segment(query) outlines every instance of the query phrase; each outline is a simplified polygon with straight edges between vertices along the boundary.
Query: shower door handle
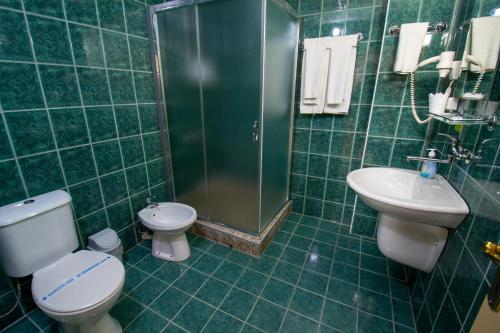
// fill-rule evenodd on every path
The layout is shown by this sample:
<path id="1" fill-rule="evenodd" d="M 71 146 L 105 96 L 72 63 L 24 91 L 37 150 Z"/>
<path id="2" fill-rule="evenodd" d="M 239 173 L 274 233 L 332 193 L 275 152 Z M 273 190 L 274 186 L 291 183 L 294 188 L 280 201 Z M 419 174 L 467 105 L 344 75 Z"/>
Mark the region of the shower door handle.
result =
<path id="1" fill-rule="evenodd" d="M 253 140 L 254 142 L 258 142 L 259 138 L 259 121 L 254 121 L 253 125 L 253 129 L 252 134 Z"/>

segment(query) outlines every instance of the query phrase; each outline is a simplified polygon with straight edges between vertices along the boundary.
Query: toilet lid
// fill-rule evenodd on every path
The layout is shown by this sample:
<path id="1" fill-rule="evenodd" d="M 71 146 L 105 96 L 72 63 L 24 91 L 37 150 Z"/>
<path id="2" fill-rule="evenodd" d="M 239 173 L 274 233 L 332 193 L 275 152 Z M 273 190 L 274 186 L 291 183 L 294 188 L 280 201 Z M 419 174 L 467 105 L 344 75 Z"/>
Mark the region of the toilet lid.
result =
<path id="1" fill-rule="evenodd" d="M 96 305 L 109 298 L 123 283 L 125 275 L 123 264 L 115 257 L 102 252 L 82 250 L 68 255 L 49 266 L 33 273 L 32 290 L 33 297 L 38 306 L 57 313 L 76 312 Z"/>

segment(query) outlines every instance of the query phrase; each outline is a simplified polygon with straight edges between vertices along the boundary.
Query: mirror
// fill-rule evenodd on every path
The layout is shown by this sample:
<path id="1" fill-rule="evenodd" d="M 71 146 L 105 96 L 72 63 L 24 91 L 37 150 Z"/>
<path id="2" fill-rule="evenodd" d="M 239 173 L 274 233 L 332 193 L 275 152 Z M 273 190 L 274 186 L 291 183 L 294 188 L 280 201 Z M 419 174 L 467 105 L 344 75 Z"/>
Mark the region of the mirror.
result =
<path id="1" fill-rule="evenodd" d="M 433 121 L 428 132 L 426 148 L 436 148 L 444 154 L 451 152 L 449 141 L 435 134 L 440 133 L 445 133 L 458 138 L 462 147 L 470 150 L 479 157 L 475 162 L 469 165 L 462 161 L 457 161 L 450 170 L 451 165 L 440 165 L 440 174 L 449 174 L 450 181 L 460 183 L 463 179 L 463 173 L 458 172 L 456 166 L 465 171 L 477 181 L 487 185 L 487 190 L 497 193 L 500 182 L 500 171 L 498 167 L 500 163 L 499 149 L 500 145 L 500 131 L 491 131 L 486 124 L 480 126 L 474 125 L 452 125 L 439 121 Z M 495 17 L 500 21 L 500 3 L 494 1 L 480 0 L 462 1 L 462 8 L 458 9 L 459 14 L 450 30 L 449 36 L 450 40 L 448 51 L 455 51 L 457 55 L 454 60 L 461 60 L 466 49 L 467 40 L 472 20 L 476 18 Z M 500 87 L 499 62 L 498 58 L 495 67 L 485 73 L 477 92 L 485 95 L 481 101 L 461 101 L 461 111 L 466 115 L 486 117 L 497 112 L 500 99 Z M 472 90 L 477 81 L 479 74 L 472 71 L 462 71 L 460 78 L 454 85 L 452 96 L 461 96 L 466 92 Z M 447 88 L 450 83 L 449 79 L 440 79 L 440 92 Z"/>
<path id="2" fill-rule="evenodd" d="M 451 41 L 449 50 L 456 53 L 456 60 L 462 60 L 461 75 L 453 87 L 452 96 L 459 98 L 457 112 L 488 118 L 497 111 L 500 99 L 500 75 L 498 75 L 500 26 L 500 4 L 491 1 L 481 0 L 464 2 L 450 34 Z M 442 85 L 446 88 L 450 81 L 443 79 Z M 483 64 L 481 68 L 473 63 Z"/>

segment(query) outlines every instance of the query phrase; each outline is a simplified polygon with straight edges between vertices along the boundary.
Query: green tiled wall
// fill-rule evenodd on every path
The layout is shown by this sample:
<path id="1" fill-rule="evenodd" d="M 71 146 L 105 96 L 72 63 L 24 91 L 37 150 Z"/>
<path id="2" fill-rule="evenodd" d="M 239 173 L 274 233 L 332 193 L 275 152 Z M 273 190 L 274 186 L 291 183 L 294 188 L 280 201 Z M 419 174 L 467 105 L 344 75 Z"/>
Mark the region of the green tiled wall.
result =
<path id="1" fill-rule="evenodd" d="M 463 127 L 459 133 L 456 128 L 433 121 L 431 123 L 430 137 L 434 140 L 428 143 L 444 153 L 449 153 L 449 145 L 440 138 L 435 140 L 435 133 L 446 133 L 459 137 L 466 147 L 477 152 L 482 140 L 496 137 L 497 141 L 490 141 L 484 145 L 483 159 L 479 164 L 468 165 L 460 161 L 454 162 L 450 168 L 440 167 L 439 173 L 446 177 L 459 192 L 469 205 L 471 212 L 457 230 L 451 231 L 444 251 L 435 269 L 429 274 L 415 271 L 410 275 L 411 295 L 415 319 L 420 332 L 430 331 L 432 327 L 437 332 L 469 331 L 488 289 L 492 283 L 497 266 L 481 252 L 480 245 L 487 240 L 499 242 L 500 238 L 500 195 L 491 189 L 498 186 L 500 178 L 500 136 L 498 130 L 490 133 L 485 126 L 473 126 Z"/>
<path id="2" fill-rule="evenodd" d="M 82 243 L 89 234 L 108 226 L 118 228 L 127 243 L 135 242 L 134 231 L 129 227 L 136 218 L 136 213 L 146 197 L 152 194 L 161 197 L 167 197 L 155 103 L 154 87 L 150 65 L 145 14 L 145 4 L 134 1 L 67 1 L 55 1 L 50 5 L 32 1 L 2 3 L 0 14 L 4 39 L 0 55 L 0 87 L 2 151 L 0 157 L 1 180 L 0 206 L 60 188 L 67 190 L 72 196 Z M 118 213 L 124 220 L 118 223 L 111 212 Z"/>
<path id="3" fill-rule="evenodd" d="M 364 37 L 358 46 L 353 92 L 349 112 L 347 116 L 317 115 L 300 115 L 298 106 L 300 95 L 299 87 L 296 93 L 297 99 L 295 111 L 294 138 L 292 161 L 292 169 L 290 193 L 294 203 L 294 211 L 308 215 L 341 222 L 347 227 L 350 226 L 354 202 L 354 194 L 348 187 L 344 179 L 350 170 L 358 169 L 360 165 L 367 128 L 376 76 L 385 19 L 386 1 L 358 0 L 344 1 L 340 8 L 337 1 L 301 1 L 290 2 L 298 11 L 301 16 L 301 39 L 328 36 L 332 35 L 333 29 L 338 29 L 347 34 L 362 33 Z M 300 64 L 302 56 L 299 52 L 299 65 L 297 82 L 300 83 Z"/>
<path id="4" fill-rule="evenodd" d="M 407 155 L 420 156 L 424 154 L 425 140 L 429 125 L 418 125 L 411 114 L 409 78 L 407 75 L 394 74 L 393 69 L 399 37 L 386 35 L 383 39 L 375 90 L 368 127 L 368 135 L 365 143 L 362 167 L 377 166 L 387 166 L 414 169 L 418 168 L 418 163 L 405 161 Z M 384 32 L 392 25 L 413 22 L 428 22 L 433 23 L 441 21 L 451 24 L 455 7 L 460 2 L 450 1 L 426 0 L 408 2 L 404 0 L 390 0 L 388 4 L 387 16 Z M 417 112 L 424 118 L 428 109 L 428 94 L 437 90 L 439 78 L 432 65 L 424 67 L 416 73 L 415 93 Z M 367 206 L 360 200 L 356 200 L 355 213 L 352 222 L 352 232 L 374 238 L 376 231 L 376 220 L 377 212 Z M 448 48 L 449 40 L 447 34 L 437 33 L 429 33 L 420 57 L 422 60 L 439 54 Z"/>
<path id="5" fill-rule="evenodd" d="M 163 158 L 160 147 L 160 135 L 156 112 L 154 86 L 150 64 L 145 11 L 147 3 L 130 0 L 54 0 L 50 1 L 20 0 L 1 0 L 0 8 L 0 206 L 57 189 L 64 189 L 71 194 L 81 244 L 85 245 L 87 236 L 107 227 L 115 228 L 126 248 L 136 243 L 137 237 L 132 225 L 137 219 L 136 212 L 143 207 L 146 197 L 153 195 L 160 201 L 168 198 Z M 28 283 L 22 287 L 26 292 L 22 305 L 8 317 L 0 319 L 0 330 L 33 307 Z M 13 303 L 10 281 L 1 275 L 0 280 L 0 314 L 5 312 Z"/>
<path id="6" fill-rule="evenodd" d="M 493 190 L 500 181 L 500 133 L 497 129 L 491 133 L 485 126 L 470 126 L 458 127 L 446 125 L 433 120 L 430 125 L 428 145 L 436 148 L 444 154 L 449 153 L 449 144 L 440 137 L 436 137 L 435 133 L 446 133 L 458 137 L 462 145 L 478 153 L 482 140 L 493 139 L 482 146 L 479 162 L 469 165 L 457 160 L 449 167 L 441 166 L 439 172 L 445 176 L 460 193 L 469 205 L 471 213 L 459 227 L 450 234 L 447 245 L 436 267 L 431 273 L 413 272 L 411 280 L 411 296 L 416 323 L 419 331 L 441 331 L 445 332 L 460 331 L 468 332 L 472 325 L 489 287 L 493 282 L 496 265 L 480 252 L 480 245 L 487 240 L 499 243 L 500 237 L 500 194 Z M 492 15 L 494 9 L 499 8 L 498 0 L 470 0 L 461 2 L 457 24 L 473 17 L 487 16 Z M 457 31 L 452 49 L 462 52 L 466 30 L 463 32 Z M 496 84 L 490 95 L 493 101 L 500 96 L 500 87 Z M 490 88 L 491 84 L 487 81 L 482 84 L 483 89 Z M 462 89 L 460 84 L 458 90 Z"/>
<path id="7" fill-rule="evenodd" d="M 466 147 L 477 151 L 482 140 L 490 138 L 500 138 L 499 131 L 488 132 L 485 127 L 466 127 L 462 129 L 443 125 L 433 121 L 428 125 L 418 125 L 412 118 L 409 100 L 409 78 L 392 73 L 398 38 L 382 34 L 393 24 L 423 21 L 435 22 L 442 21 L 452 24 L 453 14 L 457 13 L 457 24 L 470 17 L 490 15 L 498 5 L 496 1 L 487 0 L 449 1 L 425 0 L 418 1 L 390 0 L 386 3 L 375 1 L 316 1 L 296 0 L 290 2 L 302 16 L 301 37 L 316 37 L 328 35 L 334 28 L 344 29 L 350 33 L 370 31 L 369 38 L 360 44 L 356 67 L 356 73 L 351 110 L 347 116 L 303 116 L 297 113 L 300 93 L 298 88 L 294 132 L 293 161 L 290 190 L 296 212 L 337 221 L 351 227 L 351 233 L 371 237 L 376 235 L 376 212 L 359 201 L 345 183 L 346 173 L 362 166 L 389 166 L 416 169 L 418 164 L 405 161 L 406 155 L 422 155 L 430 144 L 447 153 L 448 148 L 444 142 L 435 140 L 435 132 L 443 132 L 458 136 Z M 486 239 L 498 242 L 500 238 L 499 218 L 500 198 L 492 189 L 500 180 L 500 140 L 489 142 L 484 149 L 484 160 L 471 166 L 460 162 L 447 166 L 440 166 L 440 173 L 446 176 L 459 191 L 469 204 L 472 212 L 456 232 L 452 232 L 444 252 L 435 270 L 429 274 L 411 271 L 412 305 L 418 330 L 424 332 L 433 330 L 438 332 L 465 331 L 469 330 L 488 288 L 493 281 L 495 266 L 479 252 L 479 245 Z M 429 66 L 419 71 L 416 76 L 417 112 L 423 116 L 427 111 L 427 93 L 436 91 L 440 84 L 437 73 Z M 423 49 L 421 59 L 428 58 L 448 49 L 462 51 L 466 32 L 458 32 L 456 36 L 433 33 Z M 370 15 L 348 15 L 356 10 L 372 11 L 371 20 L 365 20 L 365 28 L 357 22 Z M 469 75 L 458 85 L 469 87 L 476 77 Z M 489 76 L 482 86 L 483 90 L 489 86 Z M 493 91 L 491 96 L 498 96 L 500 91 Z"/>
<path id="8" fill-rule="evenodd" d="M 421 21 L 437 22 L 442 21 L 451 22 L 456 2 L 429 0 L 416 1 L 392 0 L 388 2 L 379 0 L 341 1 L 312 1 L 300 0 L 292 3 L 301 15 L 301 39 L 331 35 L 334 28 L 348 34 L 362 32 L 365 37 L 358 47 L 351 105 L 348 116 L 314 115 L 298 115 L 299 89 L 297 93 L 291 183 L 291 194 L 296 212 L 340 222 L 350 226 L 352 233 L 369 237 L 375 237 L 376 221 L 376 212 L 359 201 L 345 182 L 346 174 L 361 167 L 376 166 L 391 166 L 407 168 L 416 168 L 418 164 L 406 162 L 406 155 L 420 155 L 423 150 L 428 125 L 417 125 L 411 114 L 409 99 L 409 82 L 406 76 L 394 74 L 392 70 L 396 53 L 397 39 L 384 33 L 390 25 Z M 438 83 L 438 75 L 428 67 L 419 71 L 416 76 L 416 96 L 418 113 L 424 113 L 427 109 L 427 94 L 436 90 Z M 429 40 L 422 52 L 421 59 L 436 55 L 447 48 L 447 39 L 443 39 L 443 34 L 429 34 Z"/>

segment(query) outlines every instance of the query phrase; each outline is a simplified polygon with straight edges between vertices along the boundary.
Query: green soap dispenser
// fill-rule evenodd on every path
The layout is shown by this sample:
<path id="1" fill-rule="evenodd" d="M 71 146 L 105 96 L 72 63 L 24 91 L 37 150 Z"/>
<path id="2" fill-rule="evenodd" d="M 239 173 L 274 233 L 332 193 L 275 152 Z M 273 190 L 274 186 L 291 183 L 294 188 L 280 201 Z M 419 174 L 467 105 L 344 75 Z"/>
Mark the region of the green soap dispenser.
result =
<path id="1" fill-rule="evenodd" d="M 435 178 L 436 173 L 437 169 L 437 162 L 433 161 L 429 161 L 427 160 L 423 162 L 420 173 L 421 176 L 428 179 L 432 179 Z M 437 149 L 426 149 L 429 151 L 428 156 L 428 158 L 433 159 L 435 159 L 436 154 L 435 151 Z"/>

